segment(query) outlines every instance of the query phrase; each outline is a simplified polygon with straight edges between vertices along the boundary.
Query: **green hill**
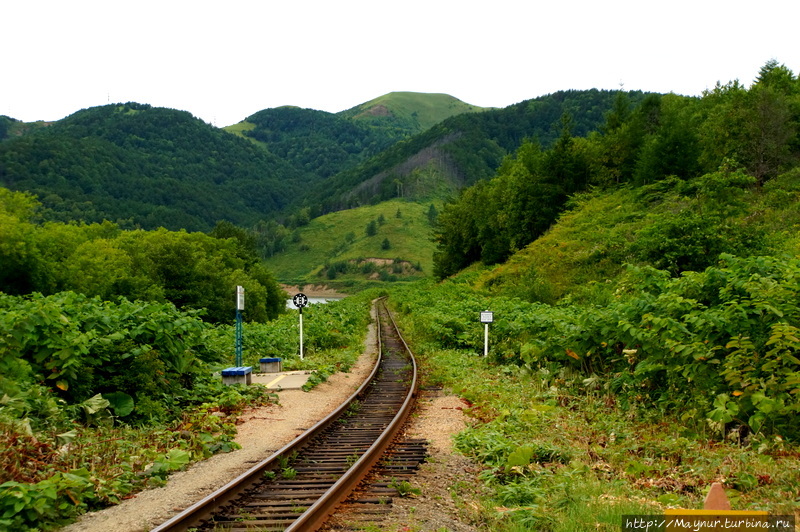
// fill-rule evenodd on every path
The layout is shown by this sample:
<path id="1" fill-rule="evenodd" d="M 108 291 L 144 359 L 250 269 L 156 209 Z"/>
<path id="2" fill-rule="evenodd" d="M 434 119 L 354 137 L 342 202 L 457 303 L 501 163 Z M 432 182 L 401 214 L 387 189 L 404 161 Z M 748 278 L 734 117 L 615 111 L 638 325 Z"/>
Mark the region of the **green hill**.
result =
<path id="1" fill-rule="evenodd" d="M 763 188 L 749 187 L 739 174 L 714 174 L 685 181 L 668 180 L 638 189 L 627 186 L 612 190 L 579 195 L 548 232 L 515 254 L 506 262 L 484 272 L 477 284 L 494 293 L 517 296 L 528 300 L 554 303 L 567 296 L 573 301 L 590 298 L 609 283 L 616 282 L 625 271 L 626 265 L 651 266 L 673 272 L 680 265 L 696 272 L 717 263 L 720 254 L 751 255 L 800 256 L 800 170 L 796 169 L 776 178 Z"/>
<path id="2" fill-rule="evenodd" d="M 479 109 L 443 94 L 391 93 L 339 114 L 289 107 L 261 111 L 226 129 L 230 136 L 184 112 L 133 103 L 86 108 L 58 122 L 28 124 L 3 116 L 0 123 L 0 186 L 36 194 L 42 203 L 43 217 L 50 220 L 97 222 L 107 219 L 126 227 L 208 230 L 222 219 L 247 228 L 264 219 L 272 218 L 292 201 L 303 204 L 311 184 L 350 169 L 443 118 Z M 437 182 L 425 184 L 426 191 L 439 186 L 437 176 L 428 176 Z"/>
<path id="3" fill-rule="evenodd" d="M 223 128 L 227 131 L 251 140 L 314 178 L 324 179 L 351 168 L 384 150 L 399 141 L 421 132 L 439 122 L 457 114 L 482 110 L 446 94 L 427 94 L 407 92 L 393 92 L 339 113 L 335 113 L 289 106 L 266 109 L 253 114 L 242 122 Z"/>
<path id="4" fill-rule="evenodd" d="M 280 281 L 293 284 L 320 283 L 351 284 L 371 280 L 408 280 L 430 275 L 432 271 L 432 257 L 434 245 L 430 238 L 431 224 L 429 217 L 430 204 L 393 200 L 374 205 L 340 211 L 316 218 L 307 225 L 297 229 L 285 250 L 266 260 L 266 265 Z M 375 234 L 369 228 L 371 224 Z"/>
<path id="5" fill-rule="evenodd" d="M 739 204 L 723 204 L 769 184 L 775 178 L 797 168 L 800 155 L 798 148 L 800 85 L 792 72 L 772 60 L 761 70 L 756 82 L 748 89 L 735 82 L 705 93 L 701 98 L 650 94 L 635 105 L 621 92 L 596 133 L 578 138 L 565 129 L 550 149 L 533 142 L 525 142 L 512 156 L 505 159 L 493 178 L 464 190 L 457 200 L 447 205 L 438 218 L 435 275 L 443 279 L 479 260 L 488 266 L 507 260 L 512 254 L 544 235 L 568 206 L 587 191 L 615 187 L 625 184 L 648 195 L 650 212 L 655 212 L 664 198 L 673 195 L 682 198 L 676 207 L 684 214 L 680 219 L 659 218 L 637 235 L 636 244 L 625 248 L 633 256 L 675 276 L 687 271 L 700 271 L 712 265 L 722 252 L 741 256 L 764 253 L 766 235 L 748 233 L 750 224 L 725 223 Z M 620 262 L 631 262 L 625 255 Z"/>
<path id="6" fill-rule="evenodd" d="M 432 188 L 456 190 L 493 176 L 505 156 L 514 152 L 525 139 L 534 139 L 545 147 L 550 146 L 560 134 L 564 117 L 569 117 L 568 126 L 574 136 L 584 136 L 597 129 L 605 120 L 605 115 L 612 107 L 619 91 L 564 91 L 519 103 L 506 108 L 464 113 L 449 117 L 425 131 L 394 145 L 356 167 L 342 172 L 318 185 L 309 194 L 305 204 L 318 214 L 399 197 L 410 199 L 429 196 Z M 634 104 L 644 98 L 643 93 L 636 91 L 626 93 Z"/>
<path id="7" fill-rule="evenodd" d="M 132 103 L 82 110 L 45 128 L 37 128 L 29 133 L 0 142 L 0 184 L 10 189 L 38 194 L 49 219 L 64 221 L 77 220 L 97 222 L 107 219 L 129 227 L 210 230 L 219 219 L 247 226 L 282 209 L 297 192 L 304 179 L 303 174 L 279 158 L 243 140 L 211 126 L 185 112 Z"/>
<path id="8" fill-rule="evenodd" d="M 450 117 L 464 113 L 483 111 L 487 109 L 468 104 L 447 94 L 407 92 L 392 92 L 339 113 L 338 116 L 366 124 L 374 128 L 395 129 L 415 134 L 421 132 Z"/>
<path id="9" fill-rule="evenodd" d="M 208 230 L 221 219 L 248 228 L 265 219 L 287 219 L 286 208 L 307 208 L 311 216 L 395 198 L 414 200 L 448 196 L 468 184 L 491 177 L 505 156 L 514 151 L 525 138 L 537 138 L 544 144 L 552 142 L 563 113 L 573 115 L 572 132 L 579 136 L 597 128 L 616 93 L 605 91 L 566 91 L 499 110 L 482 110 L 444 94 L 391 93 L 338 114 L 288 107 L 264 110 L 223 131 L 180 111 L 133 103 L 87 108 L 53 124 L 26 124 L 7 118 L 0 119 L 0 186 L 36 193 L 42 203 L 45 218 L 60 221 L 114 221 L 126 227 Z"/>

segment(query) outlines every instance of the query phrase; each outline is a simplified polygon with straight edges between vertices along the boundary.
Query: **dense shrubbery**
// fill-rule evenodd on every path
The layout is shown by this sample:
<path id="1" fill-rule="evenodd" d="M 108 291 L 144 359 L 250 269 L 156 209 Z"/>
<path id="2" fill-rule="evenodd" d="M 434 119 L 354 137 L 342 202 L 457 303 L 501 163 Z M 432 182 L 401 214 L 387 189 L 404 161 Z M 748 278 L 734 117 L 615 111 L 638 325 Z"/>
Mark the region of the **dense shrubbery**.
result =
<path id="1" fill-rule="evenodd" d="M 398 308 L 412 316 L 416 332 L 439 346 L 481 352 L 483 339 L 477 318 L 480 311 L 490 307 L 497 317 L 492 325 L 492 355 L 497 362 L 524 367 L 533 375 L 561 376 L 568 367 L 577 381 L 605 391 L 624 404 L 676 414 L 701 429 L 708 421 L 720 435 L 732 426 L 746 427 L 749 433 L 777 434 L 800 440 L 795 418 L 800 410 L 800 268 L 799 259 L 762 257 L 742 258 L 724 255 L 717 266 L 671 279 L 668 273 L 647 267 L 633 268 L 616 287 L 612 301 L 603 305 L 550 306 L 505 298 L 484 298 L 451 283 L 400 298 Z"/>
<path id="2" fill-rule="evenodd" d="M 462 408 L 469 420 L 466 428 L 453 438 L 457 450 L 481 465 L 473 479 L 452 486 L 454 496 L 463 503 L 465 518 L 480 528 L 501 532 L 528 530 L 571 532 L 579 530 L 618 529 L 623 516 L 635 514 L 660 515 L 667 508 L 700 508 L 711 482 L 722 482 L 732 506 L 738 510 L 761 510 L 777 515 L 791 515 L 797 506 L 791 495 L 800 483 L 800 461 L 795 444 L 776 434 L 744 437 L 740 430 L 732 430 L 724 440 L 711 437 L 709 428 L 698 427 L 644 405 L 621 405 L 596 376 L 586 377 L 570 366 L 541 368 L 533 374 L 524 366 L 502 364 L 462 350 L 442 349 L 416 335 L 413 346 L 426 370 L 423 382 L 453 390 L 461 397 Z"/>
<path id="3" fill-rule="evenodd" d="M 120 298 L 116 303 L 67 291 L 46 297 L 36 294 L 26 297 L 0 294 L 0 432 L 5 443 L 0 458 L 0 529 L 50 529 L 85 511 L 117 502 L 129 493 L 163 481 L 167 474 L 192 461 L 234 448 L 235 427 L 227 418 L 212 415 L 213 411 L 234 414 L 248 404 L 273 400 L 263 387 L 225 387 L 211 371 L 223 361 L 223 354 L 208 348 L 205 341 L 211 326 L 199 319 L 197 311 L 180 311 L 170 303 L 132 302 Z"/>
<path id="4" fill-rule="evenodd" d="M 3 392 L 24 392 L 23 383 L 44 379 L 41 383 L 51 387 L 58 397 L 73 405 L 86 401 L 97 394 L 102 394 L 111 404 L 111 409 L 118 417 L 141 421 L 167 421 L 180 410 L 178 406 L 183 395 L 192 389 L 194 373 L 205 369 L 203 362 L 203 331 L 209 327 L 193 312 L 180 312 L 173 305 L 142 302 L 132 302 L 122 299 L 115 303 L 70 292 L 65 292 L 46 297 L 37 294 L 27 298 L 0 295 L 0 362 L 3 368 Z"/>

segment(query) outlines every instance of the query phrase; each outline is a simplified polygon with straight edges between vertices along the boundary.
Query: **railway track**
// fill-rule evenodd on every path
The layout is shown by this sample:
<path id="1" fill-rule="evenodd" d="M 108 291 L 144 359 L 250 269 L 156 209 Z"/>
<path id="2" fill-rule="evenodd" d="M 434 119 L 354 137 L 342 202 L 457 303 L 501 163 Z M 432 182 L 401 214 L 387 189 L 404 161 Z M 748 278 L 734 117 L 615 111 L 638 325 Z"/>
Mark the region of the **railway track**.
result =
<path id="1" fill-rule="evenodd" d="M 394 442 L 412 407 L 417 388 L 417 367 L 413 355 L 406 345 L 382 300 L 377 303 L 379 335 L 379 356 L 371 375 L 353 395 L 335 411 L 298 438 L 215 492 L 156 528 L 151 532 L 200 531 L 223 530 L 234 532 L 250 530 L 271 531 L 312 531 L 320 528 L 341 502 L 345 500 L 364 479 Z"/>

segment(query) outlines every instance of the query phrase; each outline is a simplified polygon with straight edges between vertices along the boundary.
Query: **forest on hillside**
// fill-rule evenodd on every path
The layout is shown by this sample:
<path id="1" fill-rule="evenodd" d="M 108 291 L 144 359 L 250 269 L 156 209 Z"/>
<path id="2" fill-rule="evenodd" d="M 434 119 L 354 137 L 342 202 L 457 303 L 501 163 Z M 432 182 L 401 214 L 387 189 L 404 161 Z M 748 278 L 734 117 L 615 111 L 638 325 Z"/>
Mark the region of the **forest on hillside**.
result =
<path id="1" fill-rule="evenodd" d="M 263 110 L 248 117 L 232 135 L 192 117 L 189 113 L 130 102 L 85 109 L 55 123 L 24 124 L 4 116 L 0 124 L 0 186 L 36 194 L 43 207 L 38 214 L 45 220 L 98 223 L 108 219 L 124 228 L 209 230 L 222 219 L 245 228 L 274 223 L 293 228 L 301 218 L 398 197 L 409 199 L 441 196 L 492 176 L 505 156 L 514 152 L 525 138 L 535 138 L 547 147 L 557 138 L 559 118 L 566 112 L 574 117 L 574 135 L 584 135 L 598 127 L 613 104 L 615 91 L 561 91 L 501 109 L 473 112 L 444 95 L 404 95 L 398 103 L 389 95 L 380 100 L 389 115 L 361 117 L 288 107 Z M 433 117 L 448 117 L 423 133 L 403 121 L 407 115 L 422 123 L 434 122 Z M 631 102 L 638 102 L 644 95 L 630 91 Z"/>
<path id="2" fill-rule="evenodd" d="M 735 188 L 759 187 L 800 163 L 800 82 L 791 70 L 771 60 L 761 69 L 755 82 L 748 89 L 737 81 L 717 85 L 700 98 L 651 94 L 635 104 L 623 93 L 618 94 L 600 129 L 585 136 L 576 136 L 572 116 L 564 114 L 558 138 L 550 148 L 531 138 L 502 162 L 495 177 L 467 189 L 440 213 L 435 264 L 437 275 L 442 279 L 477 261 L 487 264 L 500 263 L 545 233 L 556 220 L 572 195 L 592 189 L 625 186 L 639 187 L 671 178 L 682 180 L 709 174 L 707 185 L 721 195 Z M 671 220 L 648 230 L 650 246 L 640 245 L 637 257 L 675 273 L 707 267 L 723 252 L 743 254 L 759 252 L 760 241 L 751 237 L 743 226 L 730 226 L 725 212 L 687 212 L 679 219 Z"/>
<path id="3" fill-rule="evenodd" d="M 327 181 L 312 188 L 305 199 L 298 203 L 311 209 L 312 217 L 341 209 L 403 197 L 412 199 L 428 197 L 431 193 L 430 185 L 417 186 L 421 174 L 434 173 L 435 179 L 447 186 L 433 187 L 440 195 L 443 188 L 448 194 L 493 176 L 506 155 L 513 153 L 527 139 L 534 139 L 544 146 L 550 146 L 558 137 L 561 118 L 566 114 L 573 117 L 573 134 L 586 135 L 603 124 L 605 115 L 612 107 L 618 91 L 603 91 L 594 89 L 584 91 L 561 91 L 529 100 L 501 109 L 488 110 L 478 113 L 463 113 L 444 120 L 424 132 L 396 144 L 353 168 L 344 170 Z M 631 102 L 639 102 L 645 95 L 637 90 L 625 93 Z"/>
<path id="4" fill-rule="evenodd" d="M 286 206 L 304 179 L 304 174 L 277 157 L 245 140 L 216 129 L 185 112 L 130 103 L 82 110 L 62 120 L 27 134 L 0 142 L 0 184 L 7 188 L 36 194 L 43 205 L 42 218 L 55 221 L 114 222 L 126 228 L 209 230 L 221 219 L 243 226 L 249 226 Z"/>
<path id="5" fill-rule="evenodd" d="M 249 116 L 246 121 L 254 125 L 254 129 L 246 130 L 244 134 L 265 144 L 269 150 L 315 178 L 325 179 L 345 169 L 349 168 L 378 153 L 406 135 L 391 135 L 386 131 L 364 126 L 358 122 L 344 119 L 335 114 L 308 109 L 301 109 L 293 107 L 281 107 L 274 109 L 267 109 Z"/>
<path id="6" fill-rule="evenodd" d="M 411 137 L 450 117 L 482 110 L 448 95 L 406 92 L 393 92 L 339 113 L 334 113 L 288 106 L 262 110 L 246 118 L 240 129 L 243 135 L 261 142 L 271 152 L 281 157 L 294 166 L 314 176 L 317 181 L 326 179 L 340 172 L 351 169 L 400 141 Z"/>

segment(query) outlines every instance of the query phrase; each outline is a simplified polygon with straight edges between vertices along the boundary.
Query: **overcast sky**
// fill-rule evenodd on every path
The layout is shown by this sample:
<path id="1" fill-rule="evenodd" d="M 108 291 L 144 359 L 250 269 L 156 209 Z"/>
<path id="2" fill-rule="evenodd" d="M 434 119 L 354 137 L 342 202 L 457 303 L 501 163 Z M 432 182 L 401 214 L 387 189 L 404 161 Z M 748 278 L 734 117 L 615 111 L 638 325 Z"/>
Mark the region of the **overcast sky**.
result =
<path id="1" fill-rule="evenodd" d="M 446 93 L 476 106 L 501 107 L 560 90 L 592 88 L 638 90 L 698 95 L 719 81 L 725 83 L 737 79 L 749 87 L 762 65 L 773 58 L 800 74 L 800 43 L 797 38 L 800 3 L 795 0 L 651 0 L 487 0 L 479 2 L 440 0 L 367 1 L 229 0 L 212 2 L 203 0 L 4 0 L 0 6 L 2 49 L 0 74 L 0 113 L 25 121 L 57 120 L 86 107 L 130 101 L 185 110 L 218 127 L 235 123 L 260 110 L 287 104 L 337 113 L 392 91 Z"/>

